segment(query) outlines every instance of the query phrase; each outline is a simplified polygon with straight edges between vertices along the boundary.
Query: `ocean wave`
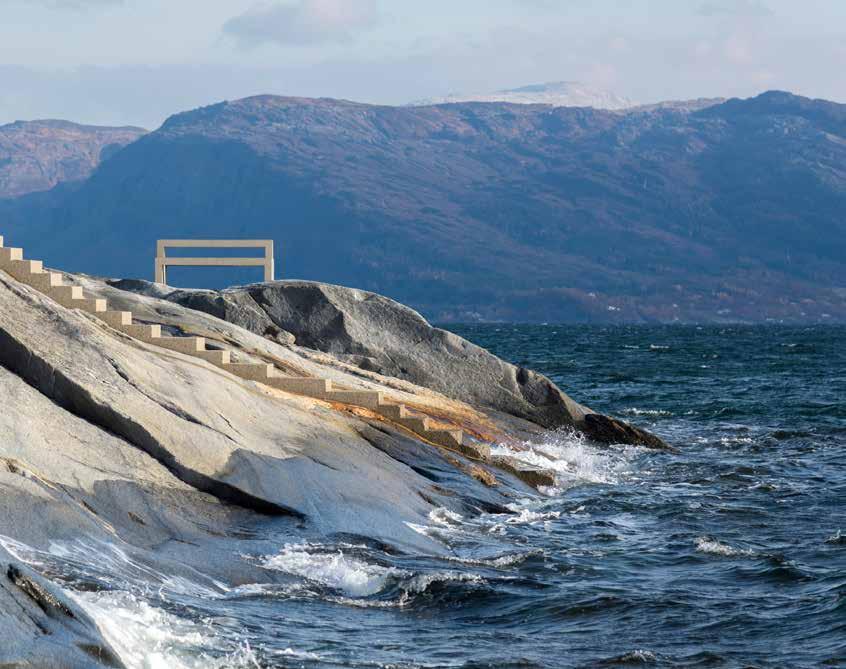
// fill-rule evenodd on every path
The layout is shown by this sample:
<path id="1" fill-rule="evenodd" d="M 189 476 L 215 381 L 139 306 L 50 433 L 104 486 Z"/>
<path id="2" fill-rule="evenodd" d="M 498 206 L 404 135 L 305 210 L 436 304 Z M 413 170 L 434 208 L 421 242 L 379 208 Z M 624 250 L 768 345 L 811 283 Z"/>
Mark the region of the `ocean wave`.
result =
<path id="1" fill-rule="evenodd" d="M 623 409 L 622 413 L 626 415 L 641 416 L 652 416 L 656 417 L 673 416 L 672 412 L 664 410 L 642 409 L 634 407 Z"/>
<path id="2" fill-rule="evenodd" d="M 648 650 L 637 649 L 630 652 L 601 661 L 599 665 L 618 665 L 622 664 L 627 665 L 652 664 L 658 662 L 658 657 L 655 653 Z"/>
<path id="3" fill-rule="evenodd" d="M 530 525 L 560 518 L 561 511 L 535 511 L 528 508 L 523 508 L 518 510 L 514 509 L 517 515 L 506 517 L 504 522 L 509 525 L 521 525 L 526 524 Z"/>
<path id="4" fill-rule="evenodd" d="M 533 557 L 542 557 L 546 555 L 546 551 L 542 549 L 535 549 L 528 551 L 507 553 L 495 556 L 487 557 L 469 557 L 469 558 L 453 556 L 446 558 L 450 561 L 470 565 L 490 567 L 501 569 L 509 567 L 513 567 L 523 563 Z"/>
<path id="5" fill-rule="evenodd" d="M 710 537 L 698 537 L 694 543 L 698 552 L 729 557 L 747 556 L 753 556 L 757 554 L 753 551 L 748 549 L 742 549 L 736 548 Z"/>
<path id="6" fill-rule="evenodd" d="M 285 546 L 278 554 L 264 557 L 260 562 L 265 567 L 299 577 L 330 591 L 291 587 L 284 588 L 259 586 L 257 592 L 266 596 L 302 596 L 358 608 L 401 608 L 414 605 L 420 596 L 428 606 L 466 599 L 466 588 L 476 589 L 486 587 L 487 581 L 483 576 L 472 572 L 455 570 L 411 571 L 377 564 L 345 554 L 340 550 L 327 551 L 325 546 L 317 544 L 295 544 Z M 492 559 L 479 561 L 486 567 L 503 567 L 510 563 L 516 563 L 528 556 L 502 555 Z"/>
<path id="7" fill-rule="evenodd" d="M 825 543 L 829 544 L 838 545 L 846 545 L 846 535 L 842 534 L 841 530 L 838 529 L 835 534 L 827 538 Z"/>
<path id="8" fill-rule="evenodd" d="M 428 517 L 433 523 L 444 526 L 453 527 L 461 524 L 464 518 L 459 514 L 443 507 L 438 507 L 430 512 Z"/>
<path id="9" fill-rule="evenodd" d="M 211 630 L 208 622 L 199 622 L 175 615 L 165 609 L 168 600 L 185 595 L 206 600 L 224 598 L 226 587 L 206 577 L 207 584 L 196 583 L 184 577 L 167 575 L 137 561 L 119 546 L 112 543 L 81 538 L 71 542 L 53 542 L 46 552 L 0 534 L 0 545 L 11 555 L 62 586 L 66 593 L 93 619 L 128 669 L 216 669 L 260 666 L 248 644 Z"/>
<path id="10" fill-rule="evenodd" d="M 122 591 L 84 592 L 71 590 L 70 595 L 96 622 L 104 636 L 108 640 L 128 669 L 221 669 L 233 667 L 256 667 L 260 666 L 254 653 L 246 642 L 233 646 L 232 642 L 224 639 L 207 625 L 182 618 L 152 605 L 144 599 L 129 592 Z"/>
<path id="11" fill-rule="evenodd" d="M 326 553 L 325 546 L 305 543 L 301 544 L 286 544 L 278 554 L 266 556 L 260 561 L 263 568 L 284 572 L 341 592 L 351 597 L 360 598 L 374 595 L 384 590 L 391 578 L 397 579 L 406 576 L 411 576 L 409 572 L 366 562 L 344 554 L 341 550 Z"/>
<path id="12" fill-rule="evenodd" d="M 530 465 L 554 470 L 556 474 L 556 484 L 543 490 L 549 496 L 559 496 L 564 490 L 583 483 L 616 484 L 631 471 L 631 464 L 634 457 L 641 450 L 635 447 L 624 447 L 617 449 L 600 449 L 588 443 L 584 436 L 571 430 L 561 429 L 550 433 L 541 441 L 525 442 L 516 448 L 504 444 L 493 447 L 492 454 L 508 456 Z"/>

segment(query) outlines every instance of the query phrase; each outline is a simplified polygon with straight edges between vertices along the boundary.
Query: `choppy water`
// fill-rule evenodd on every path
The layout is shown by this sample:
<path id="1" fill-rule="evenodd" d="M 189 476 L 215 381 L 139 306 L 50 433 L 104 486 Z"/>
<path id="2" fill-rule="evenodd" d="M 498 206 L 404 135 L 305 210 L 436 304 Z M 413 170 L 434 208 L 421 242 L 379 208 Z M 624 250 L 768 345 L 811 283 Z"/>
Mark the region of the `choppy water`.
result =
<path id="1" fill-rule="evenodd" d="M 515 502 L 512 514 L 464 518 L 441 509 L 418 529 L 452 547 L 452 559 L 389 555 L 371 547 L 308 542 L 269 527 L 261 542 L 244 541 L 232 555 L 290 577 L 284 584 L 233 587 L 201 577 L 176 579 L 139 564 L 116 547 L 97 546 L 98 564 L 90 564 L 91 547 L 84 540 L 39 552 L 4 538 L 6 548 L 63 581 L 97 619 L 130 667 L 612 667 L 616 666 L 779 667 L 846 666 L 846 328 L 473 326 L 451 329 L 509 359 L 544 372 L 596 411 L 615 413 L 656 431 L 679 448 L 679 454 L 655 454 L 636 449 L 597 449 L 565 434 L 551 434 L 534 448 L 561 456 L 558 487 L 546 495 Z"/>

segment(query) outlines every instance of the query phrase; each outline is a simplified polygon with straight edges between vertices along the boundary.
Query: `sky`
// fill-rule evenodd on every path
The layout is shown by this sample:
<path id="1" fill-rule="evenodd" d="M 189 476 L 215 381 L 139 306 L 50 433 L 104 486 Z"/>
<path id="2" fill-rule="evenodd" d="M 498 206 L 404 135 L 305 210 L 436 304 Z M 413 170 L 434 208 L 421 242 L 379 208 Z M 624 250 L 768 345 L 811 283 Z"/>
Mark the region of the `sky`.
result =
<path id="1" fill-rule="evenodd" d="M 260 94 L 342 98 L 380 104 L 396 104 L 454 93 L 486 92 L 544 82 L 579 81 L 642 103 L 704 97 L 747 97 L 773 88 L 846 103 L 846 0 L 351 0 L 0 0 L 0 123 L 41 118 L 59 118 L 98 125 L 137 125 L 154 130 L 171 114 L 224 100 Z"/>

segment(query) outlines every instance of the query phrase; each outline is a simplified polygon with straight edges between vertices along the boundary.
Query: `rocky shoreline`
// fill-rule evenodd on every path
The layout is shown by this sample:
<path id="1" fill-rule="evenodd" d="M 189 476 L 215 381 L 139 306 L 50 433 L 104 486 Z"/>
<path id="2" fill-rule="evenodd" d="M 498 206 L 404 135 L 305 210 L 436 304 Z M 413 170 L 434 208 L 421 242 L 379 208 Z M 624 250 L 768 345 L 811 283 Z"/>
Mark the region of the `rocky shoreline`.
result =
<path id="1" fill-rule="evenodd" d="M 161 572 L 177 574 L 197 569 L 232 584 L 267 582 L 275 577 L 257 565 L 231 560 L 225 539 L 272 520 L 306 536 L 355 537 L 399 550 L 436 554 L 444 547 L 408 527 L 440 507 L 466 515 L 498 509 L 544 482 L 502 461 L 483 459 L 436 445 L 362 407 L 344 405 L 282 391 L 235 376 L 203 360 L 149 345 L 114 329 L 89 313 L 65 307 L 0 271 L 0 391 L 8 409 L 0 414 L 0 557 L 6 576 L 0 591 L 0 615 L 13 640 L 0 649 L 0 664 L 23 666 L 122 666 L 94 625 L 50 583 L 21 565 L 16 541 L 46 551 L 57 541 L 81 538 L 121 545 Z M 461 427 L 472 445 L 519 444 L 558 428 L 580 430 L 596 441 L 667 448 L 658 437 L 580 406 L 544 377 L 505 362 L 457 336 L 430 326 L 419 314 L 384 297 L 357 290 L 306 282 L 278 282 L 222 291 L 175 291 L 160 285 L 65 275 L 66 281 L 145 322 L 160 324 L 172 336 L 202 336 L 216 350 L 228 350 L 235 360 L 260 361 L 291 374 L 329 379 L 352 390 L 378 390 L 436 422 Z M 56 648 L 71 647 L 65 664 L 56 665 Z M 44 593 L 54 593 L 49 606 Z"/>

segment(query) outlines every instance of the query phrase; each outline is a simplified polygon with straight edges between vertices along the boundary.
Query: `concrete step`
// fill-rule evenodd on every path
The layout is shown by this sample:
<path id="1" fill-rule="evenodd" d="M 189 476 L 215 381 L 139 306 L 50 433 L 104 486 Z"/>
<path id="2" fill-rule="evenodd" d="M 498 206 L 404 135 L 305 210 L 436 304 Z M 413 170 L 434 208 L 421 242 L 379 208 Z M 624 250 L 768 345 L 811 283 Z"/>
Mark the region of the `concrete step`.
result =
<path id="1" fill-rule="evenodd" d="M 327 394 L 326 399 L 329 401 L 347 404 L 375 410 L 383 403 L 383 396 L 381 392 L 376 391 L 334 390 Z"/>
<path id="2" fill-rule="evenodd" d="M 60 285 L 41 291 L 46 295 L 66 308 L 77 308 L 84 299 L 83 289 L 78 286 L 70 286 Z"/>
<path id="3" fill-rule="evenodd" d="M 420 435 L 428 438 L 427 434 L 430 430 L 430 426 L 428 417 L 410 416 L 405 416 L 407 417 L 394 419 L 395 422 Z"/>
<path id="4" fill-rule="evenodd" d="M 515 458 L 507 456 L 494 456 L 491 460 L 491 464 L 499 468 L 509 472 L 516 476 L 528 484 L 536 488 L 543 486 L 551 486 L 555 485 L 556 479 L 556 474 L 555 470 L 538 467 L 521 462 Z"/>
<path id="5" fill-rule="evenodd" d="M 28 278 L 28 284 L 32 287 L 44 293 L 46 293 L 53 288 L 63 286 L 62 274 L 46 271 L 39 274 L 31 274 Z"/>
<path id="6" fill-rule="evenodd" d="M 450 448 L 461 449 L 463 445 L 463 432 L 460 430 L 436 429 L 431 429 L 426 431 L 425 435 L 420 435 L 435 443 Z M 474 455 L 475 458 L 475 450 Z"/>
<path id="7" fill-rule="evenodd" d="M 277 389 L 296 394 L 300 394 L 321 399 L 325 399 L 327 395 L 333 392 L 332 383 L 329 379 L 298 377 L 276 376 L 274 375 L 267 380 L 267 384 Z"/>
<path id="8" fill-rule="evenodd" d="M 125 333 L 131 337 L 152 344 L 157 343 L 161 336 L 161 325 L 133 324 L 119 325 L 112 326 Z"/>
<path id="9" fill-rule="evenodd" d="M 125 326 L 132 325 L 132 312 L 126 311 L 115 311 L 105 310 L 96 314 L 102 321 L 115 328 L 119 329 Z"/>
<path id="10" fill-rule="evenodd" d="M 99 298 L 82 298 L 74 307 L 95 315 L 100 316 L 108 310 L 108 305 L 107 300 Z M 131 321 L 131 312 L 124 312 L 126 313 L 130 313 L 130 323 Z"/>
<path id="11" fill-rule="evenodd" d="M 231 360 L 231 355 L 230 351 L 222 350 L 204 350 L 191 354 L 209 361 L 216 366 L 225 366 L 230 364 Z"/>
<path id="12" fill-rule="evenodd" d="M 12 260 L 4 264 L 4 270 L 19 281 L 29 284 L 30 279 L 33 274 L 41 274 L 43 271 L 42 261 L 30 260 Z"/>
<path id="13" fill-rule="evenodd" d="M 273 364 L 239 363 L 231 363 L 224 368 L 235 375 L 248 380 L 267 382 L 271 377 L 273 368 Z"/>
<path id="14" fill-rule="evenodd" d="M 23 252 L 22 248 L 10 247 L 0 247 L 0 266 L 5 269 L 4 265 L 10 262 L 23 259 Z"/>
<path id="15" fill-rule="evenodd" d="M 164 348 L 175 351 L 192 355 L 205 351 L 205 338 L 192 336 L 184 337 L 178 337 L 162 336 L 154 341 L 155 345 Z"/>
<path id="16" fill-rule="evenodd" d="M 391 420 L 397 420 L 405 418 L 410 415 L 405 405 L 383 402 L 376 410 L 377 413 Z"/>

